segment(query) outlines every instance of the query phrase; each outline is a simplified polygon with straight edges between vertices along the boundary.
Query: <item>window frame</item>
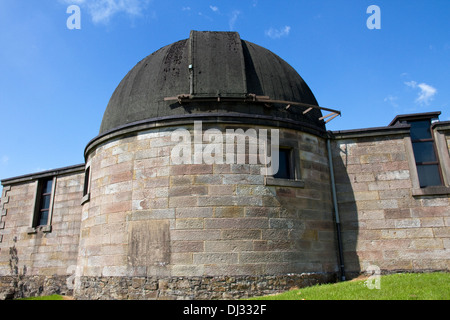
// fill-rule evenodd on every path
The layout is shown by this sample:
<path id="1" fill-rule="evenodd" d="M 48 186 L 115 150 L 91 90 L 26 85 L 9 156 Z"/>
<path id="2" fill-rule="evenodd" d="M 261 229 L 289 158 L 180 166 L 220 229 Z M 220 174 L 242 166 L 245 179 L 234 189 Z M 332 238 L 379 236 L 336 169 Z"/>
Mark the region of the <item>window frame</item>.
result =
<path id="1" fill-rule="evenodd" d="M 35 190 L 33 211 L 32 216 L 31 222 L 31 226 L 28 230 L 28 233 L 35 233 L 38 231 L 47 232 L 51 232 L 51 226 L 52 220 L 54 199 L 55 195 L 56 185 L 57 181 L 56 176 L 51 177 L 46 177 L 36 180 L 35 184 L 36 184 Z M 42 199 L 46 195 L 50 196 L 48 209 L 41 209 Z M 48 195 L 48 193 L 44 194 L 43 191 L 44 186 L 47 181 L 52 181 L 51 191 Z M 48 211 L 46 224 L 40 224 L 41 217 L 42 211 Z"/>
<path id="2" fill-rule="evenodd" d="M 83 190 L 83 197 L 87 195 L 89 193 L 90 171 L 90 167 L 87 167 L 85 171 L 84 181 Z"/>
<path id="3" fill-rule="evenodd" d="M 403 127 L 408 128 L 408 134 L 403 137 L 406 150 L 406 154 L 409 167 L 410 176 L 412 187 L 412 196 L 416 198 L 424 196 L 449 195 L 450 193 L 450 159 L 448 147 L 445 138 L 446 132 L 450 132 L 450 121 L 439 121 L 439 116 L 442 112 L 430 112 L 426 113 L 397 115 L 389 125 L 392 127 Z M 442 185 L 436 186 L 420 187 L 419 178 L 410 130 L 411 125 L 408 122 L 424 120 L 430 121 L 431 125 L 430 129 L 432 138 L 434 139 L 434 148 L 439 164 L 439 173 L 441 177 Z"/>
<path id="4" fill-rule="evenodd" d="M 299 188 L 305 188 L 305 182 L 301 178 L 301 172 L 300 167 L 301 163 L 299 150 L 298 143 L 287 140 L 281 140 L 279 145 L 279 149 L 290 149 L 288 160 L 289 158 L 289 173 L 290 177 L 289 179 L 283 178 L 278 178 L 274 175 L 266 176 L 264 184 L 267 186 L 294 187 Z"/>
<path id="5" fill-rule="evenodd" d="M 272 176 L 275 179 L 280 179 L 295 180 L 295 172 L 294 168 L 295 166 L 293 154 L 294 153 L 293 148 L 287 147 L 280 147 L 278 151 L 280 156 L 280 150 L 287 151 L 288 151 L 286 157 L 286 169 L 288 177 L 283 177 L 277 176 L 280 172 L 278 169 L 278 172 Z M 281 164 L 281 162 L 279 161 L 279 168 L 280 170 Z M 280 157 L 279 156 L 279 160 L 280 160 Z"/>
<path id="6" fill-rule="evenodd" d="M 85 175 L 84 177 L 83 194 L 81 202 L 81 206 L 90 200 L 91 182 L 91 167 L 90 163 L 86 165 L 84 173 Z"/>
<path id="7" fill-rule="evenodd" d="M 425 118 L 423 119 L 406 120 L 406 123 L 410 125 L 414 122 L 420 122 L 428 121 L 429 125 L 430 138 L 418 139 L 413 139 L 410 132 L 410 137 L 412 148 L 415 166 L 416 166 L 417 176 L 419 182 L 419 186 L 421 189 L 431 187 L 435 187 L 444 186 L 444 178 L 442 172 L 439 156 L 438 150 L 437 149 L 432 127 L 432 118 Z M 426 166 L 433 166 L 431 165 L 437 166 L 438 175 L 440 182 L 439 184 L 427 185 L 422 185 L 421 179 L 418 168 Z M 434 153 L 435 161 L 417 161 L 414 151 L 414 144 L 420 143 L 424 143 L 427 142 L 432 142 L 432 149 Z"/>
<path id="8" fill-rule="evenodd" d="M 47 225 L 48 223 L 50 207 L 51 198 L 52 194 L 53 183 L 53 179 L 47 179 L 42 181 L 40 188 L 38 192 L 39 196 L 39 199 L 35 199 L 40 202 L 37 206 L 37 211 L 36 213 L 34 226 L 37 227 Z M 45 203 L 44 198 L 45 198 L 48 197 L 48 205 L 44 206 Z M 44 212 L 46 212 L 46 217 L 44 223 L 41 223 L 43 219 Z M 50 188 L 50 190 L 47 190 L 47 185 L 49 182 L 51 183 Z M 50 191 L 48 192 L 45 191 Z"/>
<path id="9" fill-rule="evenodd" d="M 433 135 L 435 139 L 435 145 L 437 152 L 438 157 L 441 165 L 441 171 L 443 178 L 443 182 L 446 188 L 449 188 L 450 184 L 450 160 L 449 147 L 446 140 L 446 136 L 450 136 L 448 133 L 450 133 L 450 121 L 445 121 L 443 122 L 434 122 L 432 125 Z"/>

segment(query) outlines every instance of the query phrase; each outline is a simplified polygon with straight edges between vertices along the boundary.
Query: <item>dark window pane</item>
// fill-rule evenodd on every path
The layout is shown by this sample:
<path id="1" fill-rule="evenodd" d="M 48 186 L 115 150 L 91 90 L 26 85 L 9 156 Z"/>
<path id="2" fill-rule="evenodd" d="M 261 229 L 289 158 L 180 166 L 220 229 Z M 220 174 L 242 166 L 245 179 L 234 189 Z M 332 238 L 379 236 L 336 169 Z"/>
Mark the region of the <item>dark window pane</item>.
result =
<path id="1" fill-rule="evenodd" d="M 420 187 L 435 186 L 441 185 L 442 184 L 438 165 L 417 165 L 417 169 L 420 183 Z"/>
<path id="2" fill-rule="evenodd" d="M 44 195 L 43 197 L 42 195 L 41 202 L 41 210 L 44 209 L 48 209 L 50 205 L 50 195 Z"/>
<path id="3" fill-rule="evenodd" d="M 89 187 L 89 179 L 90 171 L 90 167 L 88 167 L 85 172 L 84 187 L 83 192 L 83 196 L 84 196 L 88 193 Z"/>
<path id="4" fill-rule="evenodd" d="M 50 193 L 51 193 L 52 189 L 52 180 L 46 180 L 48 181 L 44 181 L 43 186 L 42 194 L 43 192 L 43 194 Z"/>
<path id="5" fill-rule="evenodd" d="M 413 146 L 414 154 L 416 163 L 417 162 L 430 162 L 437 161 L 432 141 L 428 141 L 430 142 L 416 142 L 412 144 Z"/>
<path id="6" fill-rule="evenodd" d="M 49 217 L 51 197 L 53 183 L 53 179 L 47 179 L 45 180 L 40 180 L 38 189 L 39 195 L 36 200 L 36 211 L 34 215 L 33 226 L 47 225 Z"/>
<path id="7" fill-rule="evenodd" d="M 428 139 L 432 138 L 430 128 L 431 124 L 429 119 L 424 121 L 412 121 L 408 123 L 412 126 L 411 127 L 410 132 L 412 141 L 413 140 L 424 139 Z"/>
<path id="8" fill-rule="evenodd" d="M 274 178 L 286 179 L 290 179 L 291 178 L 290 173 L 290 149 L 279 149 L 279 167 L 278 171 L 274 176 Z"/>
<path id="9" fill-rule="evenodd" d="M 43 210 L 45 211 L 41 211 L 40 214 L 39 221 L 39 225 L 46 225 L 48 221 L 48 210 Z"/>

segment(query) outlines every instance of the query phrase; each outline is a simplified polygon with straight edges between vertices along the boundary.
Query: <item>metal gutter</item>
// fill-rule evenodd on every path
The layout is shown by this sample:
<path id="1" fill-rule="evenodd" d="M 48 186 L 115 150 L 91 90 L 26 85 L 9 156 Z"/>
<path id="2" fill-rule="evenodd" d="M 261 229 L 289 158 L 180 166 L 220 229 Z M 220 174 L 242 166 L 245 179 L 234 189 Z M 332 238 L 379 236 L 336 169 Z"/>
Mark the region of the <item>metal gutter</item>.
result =
<path id="1" fill-rule="evenodd" d="M 344 263 L 343 250 L 341 232 L 340 220 L 337 199 L 335 181 L 334 175 L 334 171 L 332 159 L 331 148 L 330 138 L 327 138 L 327 146 L 329 166 L 330 172 L 331 184 L 333 204 L 334 209 L 336 229 L 337 235 L 338 246 L 339 266 L 340 271 L 341 281 L 345 281 L 345 267 Z"/>

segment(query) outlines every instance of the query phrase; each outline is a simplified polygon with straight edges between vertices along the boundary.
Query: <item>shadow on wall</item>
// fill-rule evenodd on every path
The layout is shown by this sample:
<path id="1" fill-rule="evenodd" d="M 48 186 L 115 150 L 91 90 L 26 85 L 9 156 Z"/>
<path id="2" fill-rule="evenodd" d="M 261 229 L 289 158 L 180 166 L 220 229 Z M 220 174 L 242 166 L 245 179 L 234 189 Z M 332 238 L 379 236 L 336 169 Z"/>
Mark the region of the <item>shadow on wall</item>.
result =
<path id="1" fill-rule="evenodd" d="M 340 145 L 332 141 L 332 152 L 334 171 L 335 184 L 338 202 L 338 212 L 340 220 L 342 251 L 346 281 L 358 276 L 366 270 L 361 270 L 359 258 L 356 251 L 358 238 L 362 236 L 359 234 L 358 213 L 354 194 L 355 186 L 352 186 L 351 179 L 347 171 L 348 161 L 347 149 L 346 145 Z"/>
<path id="2" fill-rule="evenodd" d="M 333 169 L 338 202 L 338 210 L 340 221 L 340 228 L 336 222 L 336 213 L 334 209 L 329 166 L 324 162 L 301 159 L 301 170 L 305 185 L 304 188 L 290 188 L 280 187 L 274 188 L 274 200 L 280 211 L 279 219 L 275 219 L 280 226 L 284 226 L 288 232 L 288 243 L 289 247 L 277 248 L 297 252 L 293 257 L 295 267 L 291 272 L 320 272 L 338 275 L 338 279 L 347 280 L 359 276 L 361 271 L 359 258 L 356 252 L 359 229 L 357 209 L 353 187 L 347 169 L 345 149 L 341 150 L 335 147 L 332 152 L 333 162 Z M 323 141 L 318 141 L 317 150 L 325 150 L 327 144 Z M 315 155 L 324 161 L 326 153 Z M 269 242 L 276 243 L 272 238 Z M 305 150 L 303 144 L 300 149 Z M 341 277 L 344 272 L 345 278 Z"/>

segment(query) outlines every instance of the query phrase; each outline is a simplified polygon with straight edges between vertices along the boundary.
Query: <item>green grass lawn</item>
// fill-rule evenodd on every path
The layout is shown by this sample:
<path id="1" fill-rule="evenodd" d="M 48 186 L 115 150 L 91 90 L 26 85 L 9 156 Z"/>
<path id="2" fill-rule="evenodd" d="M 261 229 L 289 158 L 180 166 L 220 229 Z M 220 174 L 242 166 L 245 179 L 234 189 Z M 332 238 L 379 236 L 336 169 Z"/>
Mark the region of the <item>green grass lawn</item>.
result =
<path id="1" fill-rule="evenodd" d="M 359 300 L 450 300 L 450 273 L 440 273 L 406 273 L 381 276 L 379 280 L 380 285 L 380 289 L 371 289 L 365 284 L 376 284 L 371 280 L 355 280 L 330 284 L 312 286 L 300 289 L 296 289 L 280 294 L 254 298 L 256 300 Z"/>

